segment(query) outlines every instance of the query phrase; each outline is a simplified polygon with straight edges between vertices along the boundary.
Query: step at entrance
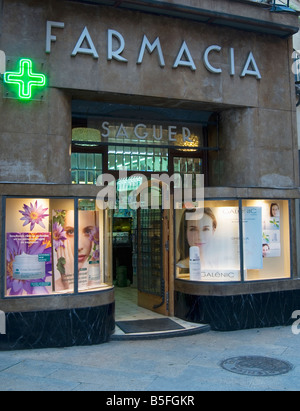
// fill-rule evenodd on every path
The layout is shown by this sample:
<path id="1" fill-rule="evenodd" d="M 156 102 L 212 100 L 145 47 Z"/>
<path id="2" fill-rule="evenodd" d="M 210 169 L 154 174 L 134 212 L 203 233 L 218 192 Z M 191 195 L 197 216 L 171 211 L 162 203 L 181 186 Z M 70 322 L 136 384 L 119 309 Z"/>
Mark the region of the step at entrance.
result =
<path id="1" fill-rule="evenodd" d="M 122 340 L 145 339 L 156 339 L 176 337 L 198 334 L 210 331 L 210 326 L 203 324 L 196 324 L 187 322 L 174 317 L 170 318 L 165 316 L 164 318 L 156 318 L 122 321 L 117 321 L 116 324 L 115 333 L 111 336 L 111 340 L 118 341 Z"/>

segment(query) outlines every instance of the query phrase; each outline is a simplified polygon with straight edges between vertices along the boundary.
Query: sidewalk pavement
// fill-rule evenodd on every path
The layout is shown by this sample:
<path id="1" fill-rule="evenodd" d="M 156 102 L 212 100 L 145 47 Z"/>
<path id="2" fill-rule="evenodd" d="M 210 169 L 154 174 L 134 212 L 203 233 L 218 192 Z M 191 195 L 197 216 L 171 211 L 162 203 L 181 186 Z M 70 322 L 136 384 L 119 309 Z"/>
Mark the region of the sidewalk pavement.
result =
<path id="1" fill-rule="evenodd" d="M 164 392 L 175 391 L 179 392 L 192 391 L 261 391 L 269 390 L 282 391 L 300 391 L 300 335 L 294 335 L 290 327 L 276 327 L 274 328 L 247 330 L 231 332 L 213 332 L 188 336 L 154 340 L 112 341 L 103 345 L 54 349 L 0 352 L 0 391 L 133 391 Z M 260 377 L 235 374 L 224 369 L 219 364 L 224 360 L 232 357 L 252 355 L 270 357 L 291 362 L 294 369 L 285 375 L 266 377 Z"/>

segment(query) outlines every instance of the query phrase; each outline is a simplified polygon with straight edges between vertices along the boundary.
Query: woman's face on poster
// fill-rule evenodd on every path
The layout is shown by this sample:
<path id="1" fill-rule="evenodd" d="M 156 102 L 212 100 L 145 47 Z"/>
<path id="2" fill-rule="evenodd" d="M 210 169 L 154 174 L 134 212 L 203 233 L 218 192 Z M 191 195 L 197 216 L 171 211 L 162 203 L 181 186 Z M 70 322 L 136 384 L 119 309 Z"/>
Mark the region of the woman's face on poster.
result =
<path id="1" fill-rule="evenodd" d="M 279 206 L 277 204 L 273 204 L 272 207 L 272 216 L 277 217 L 281 216 L 280 215 L 280 213 Z"/>
<path id="2" fill-rule="evenodd" d="M 187 222 L 187 240 L 190 247 L 195 246 L 199 247 L 200 249 L 204 249 L 209 244 L 213 237 L 215 230 L 213 226 L 213 221 L 211 217 L 206 214 L 204 214 L 203 218 L 199 220 L 193 220 Z"/>
<path id="3" fill-rule="evenodd" d="M 78 264 L 80 269 L 88 258 L 91 252 L 92 246 L 91 233 L 93 232 L 95 225 L 95 213 L 92 211 L 85 211 L 83 212 L 79 212 L 78 231 L 79 231 L 78 240 Z M 66 214 L 65 226 L 64 229 L 73 254 L 74 256 L 74 233 L 75 235 L 74 226 L 74 211 L 68 211 Z"/>
<path id="4" fill-rule="evenodd" d="M 264 258 L 266 257 L 270 249 L 270 248 L 269 246 L 265 244 L 265 246 L 264 244 L 262 250 L 263 258 Z"/>

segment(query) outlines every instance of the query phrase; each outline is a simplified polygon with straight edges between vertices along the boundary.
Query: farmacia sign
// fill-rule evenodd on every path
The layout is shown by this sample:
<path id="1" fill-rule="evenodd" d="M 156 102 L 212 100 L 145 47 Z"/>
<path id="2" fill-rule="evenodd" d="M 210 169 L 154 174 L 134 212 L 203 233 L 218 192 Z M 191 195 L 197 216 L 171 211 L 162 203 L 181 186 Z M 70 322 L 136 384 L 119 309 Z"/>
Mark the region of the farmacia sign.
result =
<path id="1" fill-rule="evenodd" d="M 244 67 L 240 73 L 236 72 L 237 63 L 236 65 L 235 48 L 228 48 L 229 72 L 230 76 L 240 75 L 240 77 L 252 76 L 258 80 L 262 79 L 260 71 L 252 51 L 246 52 L 244 57 L 245 61 L 244 65 L 239 62 L 238 66 Z M 126 44 L 124 36 L 119 32 L 110 28 L 107 32 L 107 38 L 106 57 L 108 61 L 114 60 L 120 63 L 127 63 L 126 52 Z M 70 49 L 70 55 L 75 57 L 79 54 L 88 55 L 95 59 L 99 59 L 99 52 L 95 46 L 94 40 L 91 36 L 87 27 L 85 27 L 78 39 L 74 39 L 74 45 Z M 146 52 L 151 54 L 155 52 L 158 57 L 158 63 L 163 69 L 166 65 L 164 54 L 164 49 L 158 36 L 154 41 L 149 40 L 148 36 L 145 34 L 141 40 L 141 45 L 137 52 L 136 64 L 139 65 L 143 64 L 144 56 Z M 197 70 L 195 58 L 192 54 L 186 41 L 184 41 L 174 58 L 174 63 L 172 68 L 185 67 L 193 71 Z M 223 70 L 221 66 L 211 62 L 213 54 L 219 54 L 222 50 L 222 46 L 215 44 L 205 48 L 203 55 L 203 63 L 207 70 L 212 73 L 218 75 L 222 74 Z M 59 29 L 65 29 L 65 22 L 47 21 L 46 28 L 46 45 L 45 52 L 51 54 L 52 43 L 59 42 Z"/>

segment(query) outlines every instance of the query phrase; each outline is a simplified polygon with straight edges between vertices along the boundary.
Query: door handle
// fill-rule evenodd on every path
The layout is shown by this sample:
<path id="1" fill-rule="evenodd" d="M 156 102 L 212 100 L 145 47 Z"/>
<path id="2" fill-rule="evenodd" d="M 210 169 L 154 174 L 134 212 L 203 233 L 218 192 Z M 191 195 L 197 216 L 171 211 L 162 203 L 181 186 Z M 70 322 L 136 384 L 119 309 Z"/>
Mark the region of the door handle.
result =
<path id="1" fill-rule="evenodd" d="M 169 240 L 167 240 L 165 244 L 165 250 L 169 252 Z"/>

